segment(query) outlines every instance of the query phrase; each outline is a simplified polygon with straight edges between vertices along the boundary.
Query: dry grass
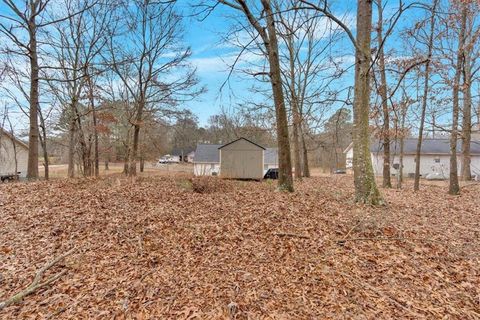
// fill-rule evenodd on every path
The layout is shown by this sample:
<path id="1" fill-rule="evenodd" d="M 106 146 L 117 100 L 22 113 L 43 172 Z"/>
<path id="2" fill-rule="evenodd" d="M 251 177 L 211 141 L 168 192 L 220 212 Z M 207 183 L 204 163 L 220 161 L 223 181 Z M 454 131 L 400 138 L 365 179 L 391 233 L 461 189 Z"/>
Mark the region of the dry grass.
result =
<path id="1" fill-rule="evenodd" d="M 351 176 L 316 177 L 297 184 L 295 194 L 278 193 L 274 184 L 267 182 L 222 181 L 207 192 L 197 193 L 187 182 L 190 176 L 181 174 L 131 179 L 115 176 L 94 180 L 58 180 L 50 182 L 8 184 L 0 185 L 0 301 L 28 285 L 37 269 L 47 261 L 73 247 L 79 250 L 52 271 L 67 270 L 66 274 L 51 286 L 28 297 L 22 303 L 0 311 L 1 319 L 50 318 L 57 319 L 108 318 L 131 319 L 387 319 L 478 319 L 480 315 L 480 211 L 480 185 L 465 187 L 459 197 L 447 196 L 444 187 L 428 186 L 416 194 L 409 190 L 383 190 L 389 206 L 376 208 L 354 204 Z"/>

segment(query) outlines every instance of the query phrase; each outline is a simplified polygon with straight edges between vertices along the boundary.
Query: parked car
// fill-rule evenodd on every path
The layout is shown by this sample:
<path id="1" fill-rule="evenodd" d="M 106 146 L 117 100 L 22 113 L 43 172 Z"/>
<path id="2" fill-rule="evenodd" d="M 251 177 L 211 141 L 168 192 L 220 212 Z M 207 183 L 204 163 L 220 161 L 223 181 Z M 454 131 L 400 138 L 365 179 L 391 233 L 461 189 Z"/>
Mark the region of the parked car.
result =
<path id="1" fill-rule="evenodd" d="M 264 179 L 278 179 L 278 173 L 279 175 L 278 168 L 270 168 L 272 169 L 268 169 L 264 176 Z"/>
<path id="2" fill-rule="evenodd" d="M 163 164 L 176 163 L 180 163 L 179 158 L 178 156 L 164 155 L 166 156 L 162 156 L 158 161 L 158 164 Z"/>
<path id="3" fill-rule="evenodd" d="M 346 174 L 346 170 L 344 169 L 338 169 L 334 171 L 334 174 Z"/>

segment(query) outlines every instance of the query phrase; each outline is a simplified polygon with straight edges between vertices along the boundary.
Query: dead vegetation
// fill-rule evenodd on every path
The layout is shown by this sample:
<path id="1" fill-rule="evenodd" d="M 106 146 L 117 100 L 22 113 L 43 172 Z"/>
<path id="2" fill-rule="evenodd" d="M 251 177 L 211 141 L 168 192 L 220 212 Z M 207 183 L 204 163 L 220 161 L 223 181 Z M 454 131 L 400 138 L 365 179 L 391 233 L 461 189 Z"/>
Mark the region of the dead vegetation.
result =
<path id="1" fill-rule="evenodd" d="M 277 192 L 274 184 L 213 180 L 191 181 L 192 189 L 185 186 L 188 177 L 163 176 L 133 180 L 115 177 L 104 179 L 42 182 L 0 185 L 0 302 L 28 288 L 34 274 L 48 261 L 52 261 L 74 247 L 80 249 L 44 272 L 45 280 L 62 273 L 55 281 L 0 311 L 1 319 L 49 318 L 60 319 L 96 318 L 159 319 L 310 319 L 315 318 L 402 319 L 478 319 L 480 315 L 480 226 L 480 186 L 471 186 L 462 190 L 462 196 L 446 196 L 444 189 L 430 185 L 419 192 L 384 190 L 388 206 L 376 208 L 354 204 L 350 177 L 311 178 L 299 183 L 295 194 Z"/>
<path id="2" fill-rule="evenodd" d="M 216 177 L 205 176 L 203 177 L 194 177 L 189 180 L 193 192 L 203 194 L 218 192 L 220 191 L 225 192 L 229 190 L 228 181 L 216 178 Z"/>

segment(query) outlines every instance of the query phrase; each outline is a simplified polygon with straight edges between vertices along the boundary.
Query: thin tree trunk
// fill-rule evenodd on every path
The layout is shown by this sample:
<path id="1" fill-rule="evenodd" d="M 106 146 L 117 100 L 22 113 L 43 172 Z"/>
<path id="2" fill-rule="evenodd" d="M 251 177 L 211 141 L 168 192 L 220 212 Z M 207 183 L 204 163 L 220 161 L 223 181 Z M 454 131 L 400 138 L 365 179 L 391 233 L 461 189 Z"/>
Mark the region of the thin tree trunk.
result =
<path id="1" fill-rule="evenodd" d="M 461 174 L 462 180 L 467 181 L 471 181 L 471 159 L 470 150 L 471 138 L 472 106 L 471 83 L 471 65 L 470 52 L 465 52 L 464 70 L 463 68 L 464 75 L 463 96 L 464 96 L 463 105 L 462 132 L 462 159 Z"/>
<path id="2" fill-rule="evenodd" d="M 93 128 L 94 134 L 94 171 L 95 177 L 99 177 L 99 144 L 98 139 L 97 122 L 96 113 L 94 108 L 92 113 L 94 129 Z"/>
<path id="3" fill-rule="evenodd" d="M 355 61 L 354 115 L 353 138 L 353 158 L 354 180 L 357 202 L 372 204 L 374 205 L 383 203 L 383 200 L 378 190 L 375 179 L 372 164 L 370 150 L 369 120 L 370 102 L 370 76 L 369 76 L 371 61 L 371 46 L 372 12 L 372 0 L 359 0 L 357 10 L 357 34 L 356 39 L 357 47 Z"/>
<path id="4" fill-rule="evenodd" d="M 38 179 L 38 162 L 39 136 L 38 119 L 39 97 L 39 69 L 37 49 L 36 28 L 35 15 L 32 14 L 32 16 L 29 21 L 29 34 L 30 40 L 29 44 L 30 72 L 29 121 L 30 121 L 29 134 L 29 148 L 28 155 L 27 178 L 30 180 Z M 35 12 L 33 1 L 31 4 L 31 12 Z"/>
<path id="5" fill-rule="evenodd" d="M 457 154 L 458 123 L 459 115 L 459 104 L 460 82 L 462 68 L 464 61 L 464 51 L 466 27 L 467 9 L 467 4 L 462 4 L 461 23 L 457 55 L 457 59 L 453 87 L 453 97 L 452 120 L 452 127 L 450 139 L 450 174 L 449 189 L 448 193 L 452 195 L 457 195 L 460 191 L 458 179 Z"/>
<path id="6" fill-rule="evenodd" d="M 142 102 L 141 102 L 138 107 L 137 114 L 134 126 L 133 138 L 132 143 L 132 147 L 129 156 L 129 166 L 128 175 L 131 176 L 135 176 L 137 173 L 136 163 L 139 146 L 140 136 L 140 129 L 142 120 L 144 103 Z"/>
<path id="7" fill-rule="evenodd" d="M 68 157 L 68 175 L 69 179 L 74 177 L 75 165 L 74 161 L 75 147 L 75 133 L 76 121 L 73 114 L 72 113 L 69 123 L 69 136 Z"/>
<path id="8" fill-rule="evenodd" d="M 47 146 L 47 134 L 45 120 L 42 113 L 40 109 L 38 110 L 40 119 L 41 134 L 39 136 L 40 143 L 43 151 L 44 165 L 44 178 L 45 180 L 49 180 L 49 162 Z"/>
<path id="9" fill-rule="evenodd" d="M 308 150 L 306 145 L 305 136 L 302 126 L 301 124 L 300 129 L 300 134 L 302 142 L 302 146 L 303 156 L 302 158 L 303 162 L 303 176 L 308 178 L 309 176 L 310 178 L 310 173 L 308 157 Z"/>
<path id="10" fill-rule="evenodd" d="M 407 105 L 404 106 L 405 109 L 402 109 L 401 120 L 400 129 L 401 127 L 400 138 L 400 149 L 399 154 L 400 152 L 399 159 L 399 173 L 398 171 L 399 176 L 397 182 L 397 188 L 400 189 L 402 188 L 403 178 L 403 172 L 404 148 L 405 128 L 405 124 L 407 109 L 406 111 Z"/>
<path id="11" fill-rule="evenodd" d="M 382 137 L 383 143 L 383 181 L 382 186 L 385 188 L 391 188 L 392 186 L 391 182 L 390 163 L 390 120 L 387 96 L 387 84 L 385 66 L 385 62 L 383 40 L 383 9 L 381 0 L 377 0 L 378 12 L 378 16 L 377 37 L 379 50 L 378 55 L 378 63 L 380 75 L 380 84 L 379 93 L 382 101 L 383 121 Z"/>
<path id="12" fill-rule="evenodd" d="M 300 117 L 298 105 L 297 93 L 295 85 L 295 68 L 294 61 L 295 57 L 293 49 L 293 37 L 290 33 L 287 40 L 288 42 L 290 73 L 290 83 L 291 105 L 293 117 L 293 130 L 292 134 L 293 142 L 293 152 L 294 158 L 295 178 L 300 180 L 302 177 L 302 170 L 300 154 L 299 128 L 300 124 Z"/>
<path id="13" fill-rule="evenodd" d="M 429 91 L 430 69 L 430 65 L 432 56 L 434 35 L 435 19 L 436 9 L 438 4 L 438 0 L 434 0 L 430 20 L 430 30 L 428 42 L 428 47 L 427 60 L 425 64 L 425 75 L 421 114 L 420 122 L 418 139 L 416 148 L 415 165 L 414 187 L 414 191 L 418 191 L 420 183 L 420 175 L 421 153 L 421 148 L 423 140 L 423 135 L 426 112 L 428 95 Z"/>
<path id="14" fill-rule="evenodd" d="M 273 12 L 272 11 L 270 1 L 266 0 L 262 0 L 262 5 L 265 10 L 267 25 L 268 39 L 263 39 L 268 53 L 271 83 L 275 107 L 276 117 L 276 124 L 279 159 L 279 178 L 278 183 L 281 190 L 293 192 L 293 185 L 291 161 L 289 136 L 288 131 L 288 124 L 283 92 L 280 65 L 279 61 L 278 44 Z"/>
<path id="15" fill-rule="evenodd" d="M 91 172 L 91 168 L 90 153 L 88 149 L 83 130 L 82 126 L 81 117 L 76 106 L 76 102 L 75 101 L 74 108 L 76 121 L 77 125 L 78 139 L 80 144 L 82 156 L 83 176 L 89 176 Z"/>
<path id="16" fill-rule="evenodd" d="M 94 89 L 91 77 L 88 73 L 88 67 L 87 70 L 87 77 L 89 89 L 89 97 L 92 115 L 93 129 L 94 148 L 94 152 L 93 169 L 95 177 L 99 177 L 99 158 L 98 141 L 97 120 L 95 104 Z"/>

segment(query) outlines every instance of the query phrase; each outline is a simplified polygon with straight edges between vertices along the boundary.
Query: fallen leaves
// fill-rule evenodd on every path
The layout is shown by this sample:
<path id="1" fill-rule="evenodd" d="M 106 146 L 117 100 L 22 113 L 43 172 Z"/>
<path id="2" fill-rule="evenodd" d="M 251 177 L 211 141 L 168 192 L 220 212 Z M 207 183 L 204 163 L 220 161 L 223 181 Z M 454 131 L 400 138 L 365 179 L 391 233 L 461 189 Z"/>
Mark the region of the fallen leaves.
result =
<path id="1" fill-rule="evenodd" d="M 192 182 L 189 177 L 173 175 L 132 180 L 114 176 L 98 180 L 61 180 L 48 182 L 6 184 L 0 186 L 0 276 L 0 301 L 29 285 L 31 275 L 46 261 L 73 247 L 81 248 L 62 267 L 69 271 L 68 275 L 25 299 L 22 303 L 8 307 L 0 312 L 0 318 L 105 318 L 134 319 L 169 318 L 200 319 L 233 319 L 390 318 L 438 318 L 475 319 L 480 317 L 480 249 L 479 236 L 480 186 L 469 187 L 460 197 L 445 197 L 444 190 L 433 186 L 414 193 L 409 190 L 384 190 L 389 207 L 375 208 L 354 204 L 352 182 L 349 177 L 311 178 L 297 184 L 295 194 L 278 193 L 272 183 L 213 180 Z M 52 275 L 61 270 L 53 268 Z M 194 182 L 200 190 L 194 191 Z"/>

